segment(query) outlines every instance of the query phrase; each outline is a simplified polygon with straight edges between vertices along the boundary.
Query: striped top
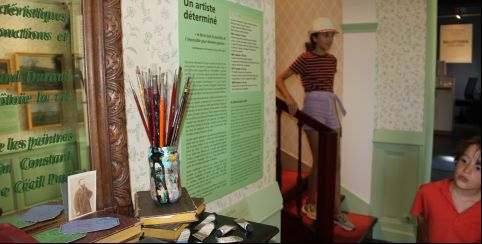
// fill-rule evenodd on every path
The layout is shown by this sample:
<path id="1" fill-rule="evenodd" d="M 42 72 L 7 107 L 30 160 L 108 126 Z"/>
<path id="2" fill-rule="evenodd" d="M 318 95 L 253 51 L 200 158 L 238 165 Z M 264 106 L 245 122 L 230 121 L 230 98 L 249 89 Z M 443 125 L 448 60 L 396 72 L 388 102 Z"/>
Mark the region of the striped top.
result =
<path id="1" fill-rule="evenodd" d="M 334 92 L 334 77 L 337 72 L 337 60 L 335 56 L 328 54 L 321 56 L 315 54 L 311 52 L 303 52 L 297 59 L 290 67 L 293 72 L 300 75 L 305 91 L 305 92 L 318 91 L 323 91 Z"/>

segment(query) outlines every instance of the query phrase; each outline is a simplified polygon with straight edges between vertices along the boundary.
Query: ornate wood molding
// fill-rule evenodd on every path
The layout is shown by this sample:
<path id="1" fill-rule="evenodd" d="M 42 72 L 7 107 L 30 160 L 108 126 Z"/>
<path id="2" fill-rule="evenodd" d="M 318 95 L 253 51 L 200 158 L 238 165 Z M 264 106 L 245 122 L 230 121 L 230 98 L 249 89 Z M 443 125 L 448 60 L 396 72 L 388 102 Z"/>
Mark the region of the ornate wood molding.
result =
<path id="1" fill-rule="evenodd" d="M 124 86 L 121 13 L 121 0 L 84 0 L 83 3 L 84 19 L 85 45 L 87 72 L 87 90 L 89 117 L 89 131 L 92 168 L 98 170 L 98 188 L 97 199 L 98 209 L 112 209 L 121 214 L 128 215 L 132 214 L 132 208 L 128 154 Z"/>

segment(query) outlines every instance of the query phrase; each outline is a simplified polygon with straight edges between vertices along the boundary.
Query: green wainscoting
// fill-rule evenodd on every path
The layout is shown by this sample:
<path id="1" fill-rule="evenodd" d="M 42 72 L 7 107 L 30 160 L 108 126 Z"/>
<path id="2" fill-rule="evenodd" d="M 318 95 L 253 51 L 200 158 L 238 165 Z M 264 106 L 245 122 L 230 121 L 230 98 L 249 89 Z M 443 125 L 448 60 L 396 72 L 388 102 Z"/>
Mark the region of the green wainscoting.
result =
<path id="1" fill-rule="evenodd" d="M 377 143 L 401 144 L 410 145 L 424 145 L 424 134 L 419 132 L 412 132 L 396 131 L 380 130 L 376 130 L 374 133 L 374 142 Z"/>
<path id="2" fill-rule="evenodd" d="M 341 27 L 343 33 L 355 33 L 372 32 L 376 32 L 378 27 L 378 23 L 357 23 L 355 24 L 342 24 Z"/>
<path id="3" fill-rule="evenodd" d="M 420 170 L 424 164 L 424 145 L 413 143 L 404 143 L 407 138 L 414 137 L 409 142 L 414 142 L 424 134 L 410 133 L 399 138 L 400 143 L 393 142 L 398 138 L 392 137 L 390 142 L 381 142 L 380 138 L 377 138 L 374 143 L 374 151 L 373 155 L 374 163 L 372 171 L 372 192 L 371 199 L 372 215 L 378 217 L 379 221 L 374 232 L 374 238 L 394 242 L 414 242 L 416 238 L 415 226 L 413 220 L 410 216 L 410 211 L 413 200 L 420 184 Z M 378 131 L 376 134 L 387 136 L 393 132 L 386 132 Z"/>
<path id="4" fill-rule="evenodd" d="M 10 189 L 9 193 L 5 196 L 0 196 L 0 205 L 6 215 L 16 211 L 36 205 L 61 199 L 60 182 L 66 178 L 68 174 L 81 168 L 78 159 L 79 144 L 74 142 L 69 143 L 49 146 L 31 151 L 26 151 L 4 154 L 0 155 L 0 163 L 3 167 L 8 166 L 12 172 L 0 175 L 0 187 Z M 52 155 L 67 155 L 65 162 L 33 168 L 21 168 L 22 161 L 27 162 L 33 160 L 44 158 Z M 37 180 L 42 187 L 24 192 L 16 192 L 15 189 L 22 189 L 21 185 L 27 185 L 32 181 L 36 182 Z"/>

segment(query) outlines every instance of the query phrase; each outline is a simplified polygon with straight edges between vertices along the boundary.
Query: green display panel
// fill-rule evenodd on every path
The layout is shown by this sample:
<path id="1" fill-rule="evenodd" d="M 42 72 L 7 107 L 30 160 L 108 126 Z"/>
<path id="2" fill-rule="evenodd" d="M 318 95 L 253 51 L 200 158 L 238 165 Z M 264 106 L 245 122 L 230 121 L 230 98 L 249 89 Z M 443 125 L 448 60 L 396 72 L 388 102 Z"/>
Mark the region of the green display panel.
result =
<path id="1" fill-rule="evenodd" d="M 193 79 L 192 92 L 181 136 L 181 167 L 182 183 L 194 197 L 203 197 L 210 202 L 257 181 L 263 177 L 264 104 L 263 19 L 262 12 L 222 0 L 210 1 L 196 1 L 184 0 L 179 2 L 179 21 L 180 63 L 184 71 L 184 78 L 190 75 Z"/>
<path id="2" fill-rule="evenodd" d="M 0 208 L 5 215 L 27 208 L 61 199 L 60 183 L 66 182 L 67 176 L 90 168 L 89 148 L 86 99 L 83 38 L 82 0 L 52 1 L 22 0 L 0 0 Z"/>

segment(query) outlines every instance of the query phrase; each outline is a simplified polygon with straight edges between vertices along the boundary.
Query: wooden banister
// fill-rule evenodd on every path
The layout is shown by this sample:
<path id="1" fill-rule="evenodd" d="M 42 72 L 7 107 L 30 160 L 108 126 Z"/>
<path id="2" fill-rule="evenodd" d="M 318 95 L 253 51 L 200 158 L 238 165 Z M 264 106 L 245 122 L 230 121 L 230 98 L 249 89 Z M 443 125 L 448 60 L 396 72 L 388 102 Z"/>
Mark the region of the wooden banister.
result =
<path id="1" fill-rule="evenodd" d="M 299 136 L 298 143 L 298 165 L 297 188 L 301 192 L 298 192 L 297 206 L 298 210 L 298 216 L 301 216 L 300 213 L 302 193 L 301 166 L 301 148 L 302 141 L 301 133 L 303 125 L 307 125 L 319 133 L 318 175 L 317 192 L 318 199 L 317 202 L 317 220 L 314 224 L 315 231 L 314 236 L 318 241 L 331 243 L 333 241 L 334 227 L 334 209 L 336 169 L 336 165 L 338 145 L 338 136 L 337 132 L 298 109 L 294 116 L 298 121 L 298 132 Z M 287 104 L 282 100 L 278 98 L 276 100 L 277 109 L 278 125 L 277 172 L 277 179 L 281 188 L 281 174 L 282 170 L 281 155 L 281 114 L 284 112 L 289 113 Z"/>

